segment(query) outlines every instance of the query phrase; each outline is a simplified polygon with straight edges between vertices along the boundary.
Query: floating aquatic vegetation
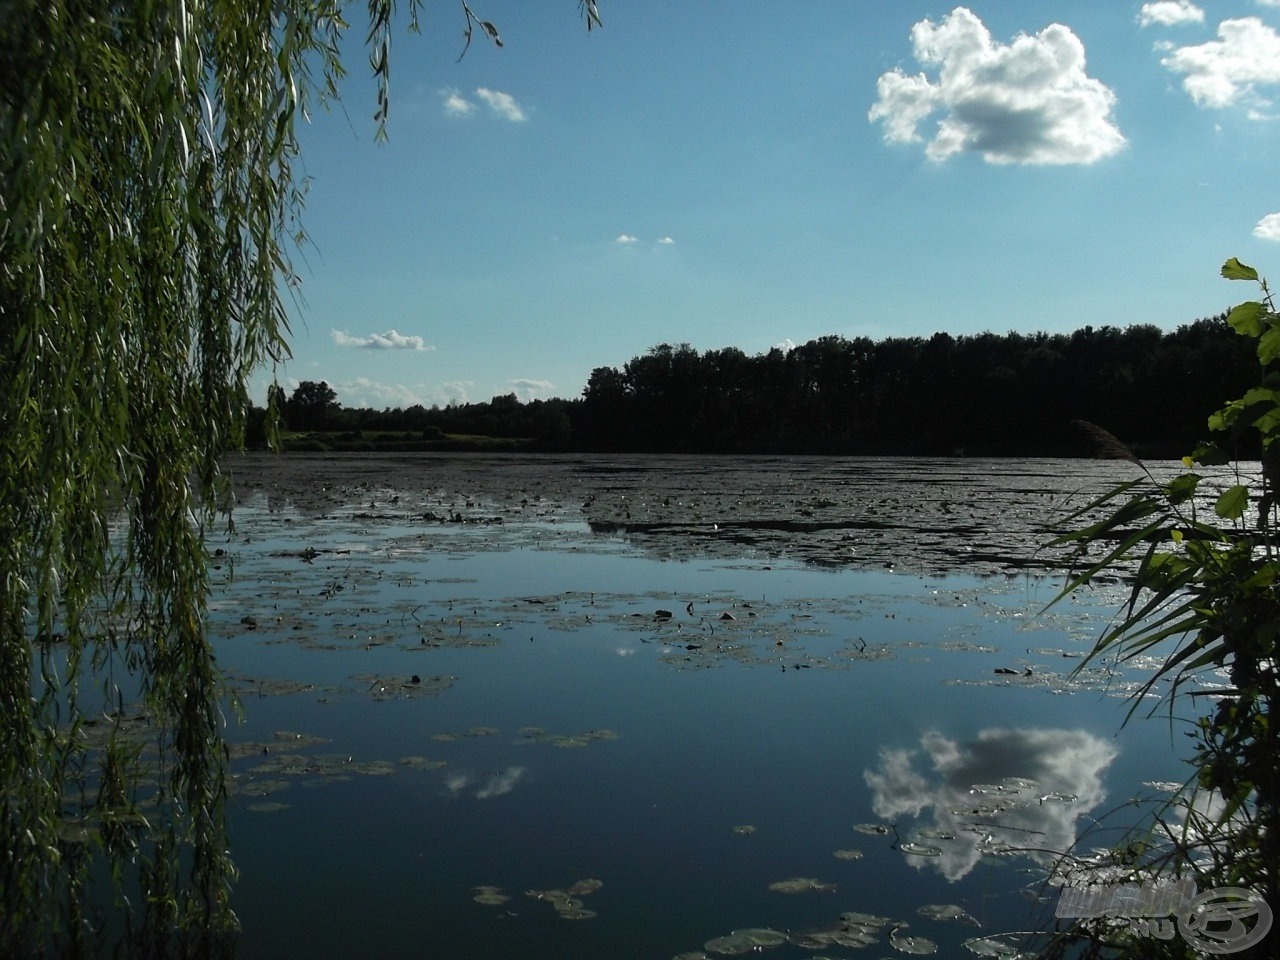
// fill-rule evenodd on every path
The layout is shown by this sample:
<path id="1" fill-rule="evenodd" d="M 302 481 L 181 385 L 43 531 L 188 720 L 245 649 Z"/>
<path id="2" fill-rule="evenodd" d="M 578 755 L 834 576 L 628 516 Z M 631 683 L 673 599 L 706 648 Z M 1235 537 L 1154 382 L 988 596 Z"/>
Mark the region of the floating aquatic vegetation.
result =
<path id="1" fill-rule="evenodd" d="M 1001 958 L 1001 960 L 1020 960 L 1034 955 L 1029 953 L 1025 954 L 1013 946 L 998 939 L 997 936 L 1020 936 L 1016 934 L 1002 934 L 1000 935 L 971 939 L 964 942 L 963 946 L 977 956 L 984 957 Z"/>
<path id="2" fill-rule="evenodd" d="M 787 894 L 797 894 L 812 891 L 827 893 L 832 893 L 836 891 L 836 884 L 824 882 L 814 878 L 794 877 L 769 884 L 768 889 L 775 892 Z"/>
<path id="3" fill-rule="evenodd" d="M 898 931 L 906 929 L 906 924 L 898 924 L 890 933 L 889 942 L 892 947 L 902 953 L 913 955 L 931 955 L 937 952 L 938 948 L 937 943 L 927 938 L 902 934 Z"/>
<path id="4" fill-rule="evenodd" d="M 370 674 L 354 675 L 352 679 L 363 686 L 365 692 L 374 700 L 406 699 L 412 697 L 433 697 L 445 692 L 457 681 L 458 677 L 452 675 L 420 676 L 416 674 L 407 677 L 401 676 L 385 676 Z"/>
<path id="5" fill-rule="evenodd" d="M 938 920 L 954 920 L 971 926 L 980 927 L 979 921 L 958 905 L 950 904 L 928 904 L 918 908 L 916 913 L 928 918 Z"/>
<path id="6" fill-rule="evenodd" d="M 291 785 L 289 781 L 277 779 L 258 780 L 236 785 L 236 792 L 243 796 L 250 797 L 260 797 L 269 795 L 286 789 Z"/>
<path id="7" fill-rule="evenodd" d="M 511 898 L 502 892 L 502 887 L 490 885 L 479 885 L 471 888 L 475 895 L 472 899 L 476 902 L 485 905 L 499 905 L 509 902 Z"/>
<path id="8" fill-rule="evenodd" d="M 526 896 L 542 901 L 550 903 L 562 919 L 571 920 L 586 920 L 597 916 L 596 912 L 584 908 L 581 897 L 592 894 L 603 886 L 603 880 L 588 878 L 574 883 L 566 889 L 526 890 Z"/>
<path id="9" fill-rule="evenodd" d="M 404 756 L 397 761 L 399 765 L 412 769 L 419 770 L 434 770 L 445 766 L 447 762 L 440 760 L 429 760 L 423 756 Z"/>
<path id="10" fill-rule="evenodd" d="M 757 829 L 754 825 L 746 824 L 734 826 L 731 831 L 737 835 L 746 836 L 754 835 L 757 831 Z"/>
<path id="11" fill-rule="evenodd" d="M 742 955 L 750 953 L 757 953 L 763 950 L 779 946 L 788 942 L 787 934 L 768 928 L 749 928 L 732 932 L 727 935 L 714 938 L 704 943 L 704 950 L 709 953 L 715 953 L 728 956 Z"/>
<path id="12" fill-rule="evenodd" d="M 290 804 L 279 802 L 260 802 L 247 805 L 247 809 L 252 812 L 263 813 L 279 812 L 290 808 Z"/>
<path id="13" fill-rule="evenodd" d="M 843 849 L 838 849 L 833 852 L 833 856 L 837 859 L 849 861 L 863 858 L 863 851 L 853 848 L 845 848 Z"/>
<path id="14" fill-rule="evenodd" d="M 517 743 L 531 743 L 549 745 L 561 748 L 580 748 L 585 747 L 596 741 L 619 739 L 620 735 L 613 730 L 605 729 L 594 729 L 576 734 L 555 734 L 538 727 L 524 727 L 519 730 L 522 739 L 515 741 Z"/>
<path id="15" fill-rule="evenodd" d="M 854 830 L 862 834 L 884 836 L 889 834 L 892 828 L 886 824 L 874 823 L 863 823 L 852 826 Z"/>
<path id="16" fill-rule="evenodd" d="M 897 845 L 897 848 L 909 856 L 942 856 L 942 847 L 933 846 L 926 844 L 915 844 L 915 842 L 909 840 L 902 844 Z"/>

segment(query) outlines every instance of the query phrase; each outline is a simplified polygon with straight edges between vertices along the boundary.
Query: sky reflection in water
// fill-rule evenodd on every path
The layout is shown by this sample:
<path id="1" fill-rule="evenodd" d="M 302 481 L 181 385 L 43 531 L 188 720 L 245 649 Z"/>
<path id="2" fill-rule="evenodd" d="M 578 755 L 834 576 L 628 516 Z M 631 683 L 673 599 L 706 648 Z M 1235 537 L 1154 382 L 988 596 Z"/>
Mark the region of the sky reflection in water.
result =
<path id="1" fill-rule="evenodd" d="M 1122 726 L 1124 678 L 1065 678 L 1101 625 L 1097 611 L 1074 605 L 1038 617 L 1057 582 L 904 575 L 724 561 L 654 561 L 603 540 L 599 549 L 502 549 L 500 531 L 476 531 L 482 550 L 442 549 L 398 526 L 265 518 L 250 507 L 238 516 L 234 581 L 215 597 L 214 628 L 221 662 L 242 698 L 246 721 L 229 732 L 243 748 L 232 815 L 244 957 L 394 955 L 671 957 L 745 927 L 830 928 L 846 910 L 882 914 L 955 956 L 974 927 L 917 914 L 923 905 L 956 904 L 982 924 L 981 935 L 1022 928 L 1052 912 L 1026 898 L 1044 875 L 1038 865 L 1151 780 L 1183 779 L 1181 736 L 1159 721 Z M 565 888 L 588 877 L 603 881 L 587 903 L 593 916 L 571 919 L 524 893 Z M 816 887 L 789 896 L 769 886 L 795 877 L 816 880 Z M 478 904 L 474 890 L 491 888 L 510 900 Z M 811 956 L 813 952 L 784 944 L 771 957 Z M 897 828 L 878 836 L 853 829 L 869 822 Z M 307 562 L 297 556 L 308 544 L 325 550 Z M 887 929 L 879 935 L 882 954 L 893 950 Z"/>

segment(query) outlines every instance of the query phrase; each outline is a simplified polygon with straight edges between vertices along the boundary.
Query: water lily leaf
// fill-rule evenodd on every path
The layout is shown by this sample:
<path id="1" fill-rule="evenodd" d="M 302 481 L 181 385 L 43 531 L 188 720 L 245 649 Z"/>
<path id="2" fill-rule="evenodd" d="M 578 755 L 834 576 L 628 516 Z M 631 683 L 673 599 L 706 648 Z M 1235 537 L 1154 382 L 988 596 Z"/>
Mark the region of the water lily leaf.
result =
<path id="1" fill-rule="evenodd" d="M 955 920 L 976 927 L 982 926 L 979 921 L 961 907 L 951 904 L 930 904 L 919 907 L 917 913 L 928 918 L 938 920 Z"/>
<path id="2" fill-rule="evenodd" d="M 901 852 L 908 855 L 926 857 L 934 857 L 941 856 L 942 850 L 935 846 L 916 843 L 908 841 L 898 845 Z"/>

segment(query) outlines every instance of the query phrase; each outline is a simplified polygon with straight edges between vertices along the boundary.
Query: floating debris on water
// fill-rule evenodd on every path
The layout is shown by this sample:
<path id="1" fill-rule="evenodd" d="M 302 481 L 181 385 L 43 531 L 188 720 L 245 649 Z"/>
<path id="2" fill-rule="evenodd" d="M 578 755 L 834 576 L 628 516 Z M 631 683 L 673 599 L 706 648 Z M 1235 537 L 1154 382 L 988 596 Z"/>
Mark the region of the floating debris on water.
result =
<path id="1" fill-rule="evenodd" d="M 852 848 L 838 849 L 833 852 L 833 856 L 837 859 L 849 861 L 861 859 L 864 855 L 861 850 Z"/>
<path id="2" fill-rule="evenodd" d="M 748 836 L 753 835 L 757 832 L 757 828 L 754 825 L 746 824 L 734 826 L 731 831 L 737 835 Z"/>

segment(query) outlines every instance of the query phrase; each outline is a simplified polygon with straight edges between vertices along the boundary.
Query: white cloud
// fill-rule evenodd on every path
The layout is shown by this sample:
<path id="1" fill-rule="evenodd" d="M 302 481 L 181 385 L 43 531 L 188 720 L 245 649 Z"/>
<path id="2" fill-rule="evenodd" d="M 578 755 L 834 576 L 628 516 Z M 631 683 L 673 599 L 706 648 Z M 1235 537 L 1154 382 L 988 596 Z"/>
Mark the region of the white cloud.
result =
<path id="1" fill-rule="evenodd" d="M 787 338 L 777 343 L 773 344 L 772 349 L 776 349 L 779 350 L 785 354 L 789 353 L 796 348 L 795 342 L 789 338 Z"/>
<path id="2" fill-rule="evenodd" d="M 521 122 L 525 120 L 526 116 L 523 110 L 510 94 L 481 87 L 476 89 L 475 93 L 477 97 L 486 103 L 492 111 L 500 117 L 513 122 Z"/>
<path id="3" fill-rule="evenodd" d="M 434 389 L 434 402 L 444 405 L 451 403 L 465 404 L 469 401 L 468 390 L 475 385 L 473 381 L 467 380 L 444 381 Z"/>
<path id="4" fill-rule="evenodd" d="M 1254 236 L 1261 239 L 1275 241 L 1280 241 L 1280 213 L 1272 213 L 1263 217 L 1256 225 L 1253 231 Z"/>
<path id="5" fill-rule="evenodd" d="M 878 99 L 867 114 L 870 122 L 883 121 L 885 141 L 892 143 L 921 142 L 920 124 L 936 112 L 942 114 L 925 149 L 929 159 L 940 161 L 960 152 L 978 152 L 988 163 L 1055 164 L 1088 164 L 1120 151 L 1126 141 L 1110 117 L 1116 96 L 1105 84 L 1086 75 L 1084 45 L 1068 27 L 1054 23 L 1033 36 L 1020 34 L 1008 45 L 996 43 L 982 21 L 966 8 L 958 7 L 937 24 L 927 19 L 915 24 L 911 33 L 914 56 L 923 66 L 936 68 L 936 81 L 921 73 L 909 77 L 899 68 L 881 75 L 877 82 Z"/>
<path id="6" fill-rule="evenodd" d="M 462 117 L 472 115 L 476 109 L 475 104 L 469 101 L 456 89 L 448 89 L 441 91 L 444 103 L 444 110 L 447 116 Z"/>
<path id="7" fill-rule="evenodd" d="M 508 381 L 517 397 L 525 403 L 538 395 L 549 396 L 554 389 L 554 385 L 551 381 L 525 378 L 519 378 Z"/>
<path id="8" fill-rule="evenodd" d="M 1217 40 L 1197 45 L 1177 48 L 1160 62 L 1170 71 L 1184 75 L 1183 87 L 1197 105 L 1220 109 L 1242 103 L 1255 107 L 1270 105 L 1270 101 L 1258 94 L 1258 87 L 1280 83 L 1280 34 L 1256 17 L 1224 20 L 1218 25 Z"/>
<path id="9" fill-rule="evenodd" d="M 344 331 L 331 330 L 331 336 L 335 344 L 342 347 L 373 349 L 396 349 L 420 351 L 434 351 L 435 347 L 426 345 L 422 337 L 414 335 L 404 335 L 392 329 L 384 333 L 376 333 L 363 337 L 353 336 Z"/>
<path id="10" fill-rule="evenodd" d="M 669 236 L 665 236 L 655 241 L 660 245 L 674 245 L 675 243 L 674 239 Z"/>
<path id="11" fill-rule="evenodd" d="M 623 233 L 618 236 L 615 242 L 622 244 L 633 244 L 638 242 L 638 238 L 629 234 Z"/>
<path id="12" fill-rule="evenodd" d="M 400 384 L 387 384 L 378 382 L 366 377 L 358 377 L 348 381 L 336 382 L 331 384 L 338 395 L 340 403 L 344 406 L 356 408 L 372 408 L 376 409 L 395 408 L 402 409 L 416 405 L 429 406 L 431 401 L 420 392 L 423 385 L 411 387 Z"/>
<path id="13" fill-rule="evenodd" d="M 1204 11 L 1189 0 L 1159 0 L 1159 2 L 1144 3 L 1139 12 L 1138 21 L 1140 26 L 1145 27 L 1154 25 L 1169 26 L 1191 23 L 1203 23 L 1205 19 Z"/>

